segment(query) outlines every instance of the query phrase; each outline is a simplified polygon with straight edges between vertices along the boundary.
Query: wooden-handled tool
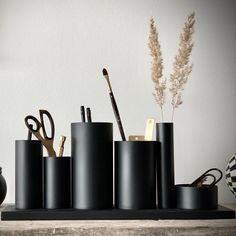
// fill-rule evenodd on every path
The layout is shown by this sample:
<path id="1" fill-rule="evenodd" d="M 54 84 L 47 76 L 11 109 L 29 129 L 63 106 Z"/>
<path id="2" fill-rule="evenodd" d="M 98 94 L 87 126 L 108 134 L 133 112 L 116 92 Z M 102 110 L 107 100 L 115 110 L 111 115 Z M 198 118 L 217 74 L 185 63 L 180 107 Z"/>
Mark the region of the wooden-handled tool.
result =
<path id="1" fill-rule="evenodd" d="M 57 156 L 56 155 L 56 153 L 53 147 L 54 138 L 55 132 L 55 128 L 53 119 L 51 115 L 48 111 L 44 110 L 39 110 L 40 118 L 40 120 L 39 121 L 36 117 L 29 115 L 25 117 L 25 123 L 27 127 L 30 131 L 37 139 L 42 141 L 42 143 L 45 147 L 47 149 L 48 155 L 48 156 L 53 157 Z M 51 131 L 50 136 L 48 136 L 45 125 L 44 120 L 44 116 L 46 116 L 50 123 Z M 33 128 L 32 124 L 30 124 L 33 122 L 35 124 L 36 128 Z M 40 129 L 42 128 L 43 134 L 40 133 Z"/>
<path id="2" fill-rule="evenodd" d="M 59 147 L 58 154 L 58 155 L 56 156 L 61 157 L 63 156 L 64 148 L 64 144 L 66 140 L 66 136 L 61 136 L 60 139 Z"/>
<path id="3" fill-rule="evenodd" d="M 151 141 L 153 140 L 153 136 L 154 126 L 155 120 L 151 118 L 148 118 L 146 124 L 145 131 L 145 135 L 144 140 L 147 141 Z"/>

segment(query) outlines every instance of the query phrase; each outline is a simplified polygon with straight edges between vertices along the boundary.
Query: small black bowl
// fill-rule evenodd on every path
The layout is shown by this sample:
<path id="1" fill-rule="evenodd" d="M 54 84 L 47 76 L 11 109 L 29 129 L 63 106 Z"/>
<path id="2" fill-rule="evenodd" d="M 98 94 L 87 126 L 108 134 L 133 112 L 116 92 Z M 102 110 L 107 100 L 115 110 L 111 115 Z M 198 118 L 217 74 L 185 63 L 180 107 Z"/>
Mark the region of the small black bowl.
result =
<path id="1" fill-rule="evenodd" d="M 191 186 L 187 185 L 189 184 L 181 184 L 175 186 L 176 202 L 176 207 L 182 209 L 214 209 L 218 208 L 218 188 L 216 185 L 212 186 L 208 185 L 202 185 L 201 187 Z"/>

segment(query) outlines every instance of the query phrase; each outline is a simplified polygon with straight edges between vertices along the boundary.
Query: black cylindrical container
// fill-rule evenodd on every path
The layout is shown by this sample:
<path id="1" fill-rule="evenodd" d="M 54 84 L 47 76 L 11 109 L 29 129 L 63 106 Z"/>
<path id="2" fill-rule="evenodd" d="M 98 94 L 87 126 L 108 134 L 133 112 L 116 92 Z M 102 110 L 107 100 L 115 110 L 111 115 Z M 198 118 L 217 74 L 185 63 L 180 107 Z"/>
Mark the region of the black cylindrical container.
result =
<path id="1" fill-rule="evenodd" d="M 44 207 L 48 209 L 53 209 L 70 208 L 71 206 L 71 192 L 70 169 L 70 157 L 44 157 Z"/>
<path id="2" fill-rule="evenodd" d="M 218 206 L 218 188 L 216 185 L 212 186 L 207 185 L 203 185 L 200 187 L 193 187 L 186 184 L 184 185 L 176 185 L 175 189 L 176 191 L 176 207 L 182 209 L 216 209 Z"/>
<path id="3" fill-rule="evenodd" d="M 158 153 L 159 146 L 159 142 L 151 141 L 116 141 L 115 144 L 115 207 L 122 209 L 151 209 L 156 208 L 156 160 Z"/>
<path id="4" fill-rule="evenodd" d="M 42 145 L 41 141 L 35 140 L 16 140 L 15 145 L 15 203 L 17 209 L 26 209 L 43 208 L 43 195 L 42 172 Z"/>
<path id="5" fill-rule="evenodd" d="M 113 207 L 113 127 L 112 123 L 71 123 L 72 145 L 72 207 L 78 209 L 104 209 Z"/>
<path id="6" fill-rule="evenodd" d="M 160 158 L 157 158 L 157 172 L 158 192 L 158 207 L 161 208 L 171 208 L 175 207 L 174 182 L 175 184 L 174 177 L 174 142 L 173 123 L 157 123 L 156 126 L 156 140 L 160 142 L 161 146 L 161 153 Z"/>

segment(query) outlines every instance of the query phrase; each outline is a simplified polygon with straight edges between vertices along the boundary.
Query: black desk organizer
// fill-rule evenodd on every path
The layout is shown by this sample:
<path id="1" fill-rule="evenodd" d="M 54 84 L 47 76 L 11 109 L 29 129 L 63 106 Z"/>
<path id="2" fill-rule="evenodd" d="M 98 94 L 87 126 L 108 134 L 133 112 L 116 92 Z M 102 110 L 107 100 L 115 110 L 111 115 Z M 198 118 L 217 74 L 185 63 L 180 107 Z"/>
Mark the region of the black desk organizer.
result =
<path id="1" fill-rule="evenodd" d="M 231 219 L 235 218 L 235 211 L 229 209 L 221 206 L 218 207 L 218 209 L 206 210 L 191 210 L 169 209 L 159 209 L 137 210 L 122 210 L 118 209 L 96 210 L 88 210 L 66 209 L 49 210 L 45 209 L 20 210 L 16 210 L 14 206 L 8 206 L 2 212 L 1 216 L 2 220 L 148 220 L 171 219 Z"/>
<path id="2" fill-rule="evenodd" d="M 212 209 L 202 204 L 198 205 L 199 201 L 203 202 L 209 194 L 204 193 L 209 189 L 205 188 L 199 191 L 191 188 L 183 191 L 178 187 L 176 192 L 171 190 L 173 194 L 172 198 L 176 200 L 180 196 L 186 201 L 176 201 L 178 208 L 193 208 L 191 209 L 177 209 L 163 204 L 163 197 L 158 209 L 156 206 L 156 180 L 155 176 L 159 177 L 158 170 L 164 166 L 157 166 L 162 163 L 160 144 L 158 141 L 148 142 L 128 142 L 115 142 L 115 207 L 113 207 L 113 163 L 112 146 L 113 142 L 112 127 L 112 123 L 73 123 L 71 127 L 72 137 L 72 166 L 69 168 L 70 157 L 66 157 L 62 159 L 55 157 L 44 158 L 43 162 L 41 142 L 35 147 L 32 141 L 26 145 L 25 142 L 17 142 L 16 149 L 16 206 L 12 205 L 7 207 L 1 212 L 1 220 L 135 220 L 184 219 L 226 219 L 235 218 L 235 211 L 229 209 L 218 205 L 218 192 L 216 186 L 214 191 L 210 190 L 212 193 L 210 200 L 214 199 Z M 42 178 L 28 178 L 29 174 L 32 174 L 32 168 L 39 170 L 38 176 L 42 176 Z M 35 187 L 39 190 L 39 194 L 35 196 L 31 194 Z M 163 182 L 162 188 L 167 189 L 169 182 Z M 72 185 L 72 202 L 69 193 L 70 186 L 67 185 Z M 65 198 L 60 195 L 65 192 L 68 193 Z M 61 180 L 61 173 L 67 176 Z M 44 192 L 44 203 L 42 197 L 42 188 Z M 55 183 L 55 188 L 49 187 Z M 184 204 L 190 200 L 190 205 Z M 62 164 L 65 160 L 68 165 Z M 164 165 L 167 170 L 169 165 Z M 73 208 L 67 208 L 70 204 Z M 53 208 L 65 208 L 63 209 L 51 209 Z M 38 159 L 34 158 L 37 153 Z"/>

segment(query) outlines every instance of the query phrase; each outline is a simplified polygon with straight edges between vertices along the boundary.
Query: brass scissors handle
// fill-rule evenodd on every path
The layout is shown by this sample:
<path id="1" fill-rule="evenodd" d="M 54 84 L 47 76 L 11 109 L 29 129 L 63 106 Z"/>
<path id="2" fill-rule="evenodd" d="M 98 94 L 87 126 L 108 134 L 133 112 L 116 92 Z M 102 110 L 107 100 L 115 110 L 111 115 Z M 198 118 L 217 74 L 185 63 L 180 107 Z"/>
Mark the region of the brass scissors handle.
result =
<path id="1" fill-rule="evenodd" d="M 45 139 L 52 140 L 54 139 L 55 132 L 55 128 L 53 119 L 50 113 L 46 110 L 39 110 L 40 117 L 43 133 L 43 134 L 45 138 Z M 45 128 L 44 119 L 44 115 L 47 116 L 47 117 L 49 120 L 51 128 L 51 135 L 50 137 L 48 136 Z"/>
<path id="2" fill-rule="evenodd" d="M 40 117 L 40 121 L 36 118 L 35 117 L 30 115 L 25 117 L 25 123 L 28 129 L 34 134 L 37 139 L 42 141 L 42 143 L 46 148 L 49 156 L 56 156 L 56 153 L 53 147 L 54 136 L 55 134 L 55 129 L 54 122 L 51 115 L 48 111 L 44 110 L 39 110 Z M 47 134 L 44 121 L 44 115 L 47 116 L 48 119 L 50 123 L 51 129 L 51 133 L 49 137 L 48 134 Z M 32 120 L 35 124 L 36 127 L 35 128 L 31 126 L 30 125 L 30 120 Z M 42 128 L 43 132 L 43 137 L 40 133 L 40 128 Z"/>
<path id="3" fill-rule="evenodd" d="M 217 168 L 212 168 L 210 169 L 203 173 L 203 174 L 190 184 L 190 186 L 195 186 L 204 178 L 208 176 L 209 176 L 213 177 L 214 181 L 213 179 L 212 183 L 209 184 L 209 186 L 213 186 L 215 185 L 222 179 L 223 175 L 222 171 Z M 219 173 L 220 175 L 217 179 L 216 176 L 213 174 L 209 172 L 212 172 L 215 171 Z"/>

